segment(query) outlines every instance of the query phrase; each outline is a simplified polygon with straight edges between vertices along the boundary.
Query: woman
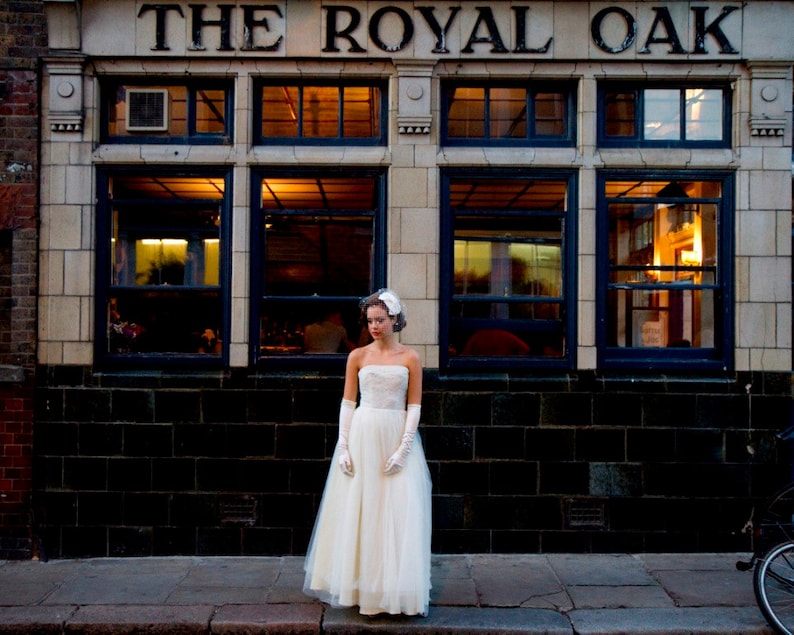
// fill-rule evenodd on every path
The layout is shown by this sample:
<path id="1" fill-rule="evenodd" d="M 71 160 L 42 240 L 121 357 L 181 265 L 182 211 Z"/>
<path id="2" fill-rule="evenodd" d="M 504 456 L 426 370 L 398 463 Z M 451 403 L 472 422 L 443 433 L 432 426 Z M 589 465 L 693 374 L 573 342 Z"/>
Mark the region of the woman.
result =
<path id="1" fill-rule="evenodd" d="M 362 312 L 373 342 L 350 352 L 347 362 L 343 396 L 339 417 L 339 437 L 305 562 L 304 592 L 337 607 L 358 606 L 362 615 L 391 614 L 428 615 L 430 581 L 431 483 L 420 438 L 417 433 L 421 407 L 422 369 L 418 353 L 397 341 L 396 335 L 405 325 L 405 309 L 397 294 L 386 288 L 362 300 Z M 355 407 L 360 389 L 361 404 Z"/>

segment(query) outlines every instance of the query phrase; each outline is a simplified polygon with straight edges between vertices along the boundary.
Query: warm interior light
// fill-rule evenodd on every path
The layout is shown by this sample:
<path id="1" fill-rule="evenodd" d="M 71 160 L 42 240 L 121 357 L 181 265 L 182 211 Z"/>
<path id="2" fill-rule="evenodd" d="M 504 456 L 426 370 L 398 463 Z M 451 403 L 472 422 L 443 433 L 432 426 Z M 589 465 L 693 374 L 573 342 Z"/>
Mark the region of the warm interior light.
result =
<path id="1" fill-rule="evenodd" d="M 701 265 L 702 259 L 700 252 L 696 250 L 680 250 L 680 260 L 682 265 L 689 266 L 697 266 Z"/>

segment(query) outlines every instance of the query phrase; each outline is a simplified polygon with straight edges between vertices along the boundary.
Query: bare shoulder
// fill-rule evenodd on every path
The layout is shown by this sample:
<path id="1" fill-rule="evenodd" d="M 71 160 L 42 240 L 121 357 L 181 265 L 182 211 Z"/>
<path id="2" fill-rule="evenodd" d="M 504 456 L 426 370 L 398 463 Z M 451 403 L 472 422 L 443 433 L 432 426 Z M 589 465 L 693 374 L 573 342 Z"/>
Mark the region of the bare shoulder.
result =
<path id="1" fill-rule="evenodd" d="M 360 368 L 363 359 L 366 353 L 364 349 L 367 347 L 359 347 L 361 348 L 356 348 L 351 351 L 348 356 L 347 363 L 348 368 L 352 368 L 356 369 Z"/>
<path id="2" fill-rule="evenodd" d="M 421 360 L 418 352 L 414 349 L 406 346 L 403 354 L 407 366 L 416 368 L 421 366 Z"/>

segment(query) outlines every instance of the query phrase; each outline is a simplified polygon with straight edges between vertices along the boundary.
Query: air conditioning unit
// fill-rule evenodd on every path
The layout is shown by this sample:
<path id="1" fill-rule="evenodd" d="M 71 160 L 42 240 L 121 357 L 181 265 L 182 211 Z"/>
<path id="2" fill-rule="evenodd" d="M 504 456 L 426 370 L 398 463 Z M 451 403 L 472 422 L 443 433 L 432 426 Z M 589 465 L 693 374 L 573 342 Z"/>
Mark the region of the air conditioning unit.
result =
<path id="1" fill-rule="evenodd" d="M 167 89 L 128 89 L 126 103 L 126 130 L 132 132 L 150 132 L 167 131 L 169 126 L 169 94 Z"/>

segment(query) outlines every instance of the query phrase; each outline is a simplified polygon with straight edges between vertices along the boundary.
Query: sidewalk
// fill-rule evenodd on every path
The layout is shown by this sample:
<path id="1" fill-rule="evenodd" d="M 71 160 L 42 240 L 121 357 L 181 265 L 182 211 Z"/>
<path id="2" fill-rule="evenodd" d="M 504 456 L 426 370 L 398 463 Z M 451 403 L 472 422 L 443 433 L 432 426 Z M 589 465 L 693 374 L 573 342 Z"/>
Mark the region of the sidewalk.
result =
<path id="1" fill-rule="evenodd" d="M 33 561 L 0 561 L 0 633 L 84 633 L 97 634 L 144 633 L 183 634 L 329 633 L 538 634 L 560 635 L 633 634 L 755 635 L 772 633 L 754 601 L 751 572 L 737 572 L 735 562 L 747 554 L 625 554 L 433 555 L 431 607 L 429 617 L 360 617 L 355 609 L 332 609 L 301 594 L 303 557 L 183 557 Z"/>

